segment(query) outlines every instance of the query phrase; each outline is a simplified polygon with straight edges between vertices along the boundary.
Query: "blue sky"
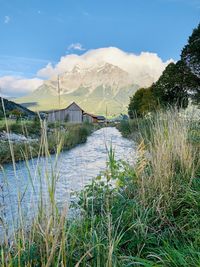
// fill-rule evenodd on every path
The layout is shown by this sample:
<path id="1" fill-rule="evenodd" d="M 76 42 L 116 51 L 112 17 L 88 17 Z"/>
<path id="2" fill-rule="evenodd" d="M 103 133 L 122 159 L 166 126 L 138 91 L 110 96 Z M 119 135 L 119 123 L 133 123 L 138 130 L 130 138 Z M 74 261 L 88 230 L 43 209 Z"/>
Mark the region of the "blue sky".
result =
<path id="1" fill-rule="evenodd" d="M 48 61 L 54 64 L 59 61 L 60 57 L 71 53 L 82 54 L 89 50 L 104 47 L 116 47 L 124 51 L 139 54 L 143 51 L 156 53 L 165 61 L 170 58 L 178 61 L 181 50 L 186 43 L 188 37 L 200 21 L 200 0 L 100 0 L 60 0 L 56 1 L 52 0 L 0 0 L 0 76 L 9 75 L 16 75 L 26 77 L 34 77 L 39 69 L 47 65 Z"/>

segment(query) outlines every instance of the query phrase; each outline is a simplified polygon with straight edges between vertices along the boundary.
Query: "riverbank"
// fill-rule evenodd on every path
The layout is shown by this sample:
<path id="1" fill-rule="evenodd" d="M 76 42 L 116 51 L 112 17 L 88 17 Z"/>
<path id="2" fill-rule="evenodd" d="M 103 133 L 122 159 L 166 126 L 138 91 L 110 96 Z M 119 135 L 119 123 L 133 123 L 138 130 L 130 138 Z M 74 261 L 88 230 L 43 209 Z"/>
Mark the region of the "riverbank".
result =
<path id="1" fill-rule="evenodd" d="M 69 218 L 66 208 L 59 214 L 55 199 L 55 190 L 56 184 L 54 172 L 52 172 L 52 181 L 49 185 L 50 208 L 46 210 L 41 200 L 39 214 L 34 219 L 28 232 L 23 226 L 23 222 L 15 236 L 15 240 L 11 245 L 8 239 L 1 248 L 2 253 L 1 266 L 61 266 L 110 266 L 118 266 L 122 267 L 133 266 L 155 266 L 178 267 L 199 266 L 200 256 L 200 165 L 197 134 L 199 130 L 198 125 L 194 128 L 195 136 L 188 138 L 191 133 L 191 125 L 174 113 L 169 112 L 160 114 L 153 120 L 149 120 L 147 131 L 139 132 L 140 142 L 137 152 L 137 163 L 133 166 L 124 161 L 116 160 L 113 146 L 108 149 L 108 158 L 107 169 L 81 191 L 75 195 L 80 199 L 74 202 L 71 207 L 78 210 L 79 217 Z"/>
<path id="2" fill-rule="evenodd" d="M 85 124 L 71 124 L 63 123 L 62 125 L 58 124 L 54 124 L 46 125 L 44 123 L 37 120 L 32 122 L 21 122 L 10 124 L 7 129 L 6 125 L 2 126 L 2 137 L 0 140 L 0 164 L 3 164 L 11 162 L 16 162 L 25 160 L 50 154 L 55 154 L 60 146 L 62 150 L 67 150 L 79 144 L 86 142 L 88 136 L 98 127 L 91 124 L 83 123 Z"/>
<path id="3" fill-rule="evenodd" d="M 154 134 L 151 130 L 152 126 L 153 125 L 159 121 L 157 120 L 161 120 L 163 119 L 158 117 L 162 117 L 162 113 L 158 113 L 151 116 L 152 117 L 141 118 L 137 118 L 130 120 L 126 120 L 122 121 L 116 126 L 117 128 L 121 133 L 123 137 L 133 140 L 139 143 L 143 140 L 146 144 L 153 138 Z M 196 147 L 200 147 L 200 122 L 198 117 L 191 116 L 182 116 L 176 111 L 169 111 L 172 115 L 177 117 L 177 119 L 182 121 L 187 125 L 187 129 L 188 141 Z M 163 122 L 161 121 L 161 123 L 165 123 Z"/>

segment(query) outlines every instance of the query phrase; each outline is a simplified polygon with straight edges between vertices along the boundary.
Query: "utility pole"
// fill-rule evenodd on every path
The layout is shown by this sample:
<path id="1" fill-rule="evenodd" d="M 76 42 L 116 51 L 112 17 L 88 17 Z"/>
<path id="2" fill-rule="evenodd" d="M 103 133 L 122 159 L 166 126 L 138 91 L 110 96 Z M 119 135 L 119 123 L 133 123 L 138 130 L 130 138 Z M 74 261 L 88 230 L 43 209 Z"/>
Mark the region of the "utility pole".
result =
<path id="1" fill-rule="evenodd" d="M 57 79 L 58 83 L 58 88 L 59 102 L 59 108 L 60 110 L 61 101 L 61 97 L 60 92 L 61 94 L 60 89 L 60 79 L 59 74 Z"/>
<path id="2" fill-rule="evenodd" d="M 61 121 L 61 115 L 60 111 L 61 105 L 61 101 L 60 88 L 60 78 L 58 74 L 57 81 L 58 89 L 58 93 L 59 107 L 59 121 Z"/>

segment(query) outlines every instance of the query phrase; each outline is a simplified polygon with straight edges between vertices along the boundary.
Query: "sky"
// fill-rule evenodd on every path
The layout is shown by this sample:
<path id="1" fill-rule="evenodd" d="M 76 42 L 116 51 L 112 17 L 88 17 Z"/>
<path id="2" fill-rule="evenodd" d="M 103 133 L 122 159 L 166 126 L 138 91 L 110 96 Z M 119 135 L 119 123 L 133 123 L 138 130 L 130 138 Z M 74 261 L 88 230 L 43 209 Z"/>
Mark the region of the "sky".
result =
<path id="1" fill-rule="evenodd" d="M 95 0 L 4 0 L 0 0 L 0 86 L 3 95 L 16 96 L 26 94 L 34 90 L 46 79 L 60 71 L 76 63 L 89 61 L 93 62 L 96 58 L 110 59 L 111 63 L 118 61 L 126 62 L 127 54 L 134 64 L 132 69 L 139 64 L 151 66 L 159 75 L 170 60 L 178 61 L 181 51 L 189 36 L 200 21 L 200 0 Z M 140 63 L 135 64 L 134 60 Z"/>

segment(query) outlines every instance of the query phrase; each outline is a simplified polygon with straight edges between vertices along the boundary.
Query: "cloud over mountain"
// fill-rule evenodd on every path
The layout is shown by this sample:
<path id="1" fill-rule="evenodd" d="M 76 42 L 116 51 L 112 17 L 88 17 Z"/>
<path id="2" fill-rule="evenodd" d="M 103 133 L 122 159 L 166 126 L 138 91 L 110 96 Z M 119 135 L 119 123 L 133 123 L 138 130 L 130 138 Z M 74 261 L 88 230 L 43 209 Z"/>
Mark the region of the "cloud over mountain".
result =
<path id="1" fill-rule="evenodd" d="M 119 49 L 115 47 L 109 47 L 105 48 L 102 48 L 90 50 L 80 55 L 73 53 L 61 57 L 57 64 L 48 63 L 44 68 L 38 70 L 37 75 L 31 79 L 19 76 L 6 76 L 0 77 L 0 87 L 2 88 L 3 94 L 10 96 L 19 96 L 27 94 L 35 90 L 42 84 L 45 79 L 49 79 L 57 75 L 65 72 L 70 71 L 77 65 L 83 68 L 91 67 L 98 64 L 102 62 L 106 62 L 116 66 L 129 73 L 130 76 L 133 82 L 141 86 L 149 86 L 151 82 L 153 82 L 157 80 L 165 68 L 172 60 L 170 60 L 163 62 L 161 58 L 155 53 L 147 52 L 142 52 L 138 55 L 131 53 L 126 52 Z M 80 48 L 79 43 L 77 48 Z"/>
<path id="2" fill-rule="evenodd" d="M 110 47 L 106 48 L 102 48 L 90 50 L 83 54 L 82 55 L 72 54 L 61 57 L 59 62 L 55 66 L 50 63 L 42 69 L 37 72 L 38 76 L 47 78 L 51 78 L 51 77 L 73 69 L 75 65 L 79 65 L 83 67 L 90 67 L 100 62 L 107 62 L 114 65 L 119 67 L 124 70 L 128 72 L 134 81 L 138 84 L 142 84 L 144 77 L 147 76 L 152 77 L 153 81 L 157 80 L 165 68 L 172 60 L 170 60 L 163 62 L 161 58 L 155 53 L 145 52 L 141 52 L 141 54 L 137 55 L 133 53 L 128 53 L 121 50 L 115 47 Z"/>

